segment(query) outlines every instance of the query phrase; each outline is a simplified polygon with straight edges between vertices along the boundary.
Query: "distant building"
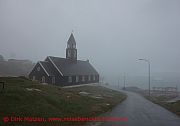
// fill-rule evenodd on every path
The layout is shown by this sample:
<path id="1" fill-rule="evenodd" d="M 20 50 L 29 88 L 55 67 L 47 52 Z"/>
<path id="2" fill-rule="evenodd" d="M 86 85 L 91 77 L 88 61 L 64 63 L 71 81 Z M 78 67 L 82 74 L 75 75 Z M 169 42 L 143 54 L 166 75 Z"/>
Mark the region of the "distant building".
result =
<path id="1" fill-rule="evenodd" d="M 79 84 L 95 83 L 99 82 L 99 75 L 95 68 L 89 63 L 89 60 L 85 61 L 79 60 L 77 60 L 77 54 L 76 43 L 73 34 L 71 33 L 70 37 L 67 43 L 66 54 L 66 58 L 55 57 L 51 56 L 47 56 L 47 57 L 44 61 L 40 61 L 38 62 L 30 73 L 29 76 L 30 79 L 35 80 L 36 80 L 42 83 L 47 83 L 62 86 L 72 85 Z"/>
<path id="2" fill-rule="evenodd" d="M 31 62 L 33 61 L 27 60 L 11 59 L 7 59 L 9 60 L 0 60 L 0 76 L 25 76 L 27 77 L 29 74 L 30 70 L 32 70 L 32 68 L 33 68 L 35 64 L 33 63 Z"/>
<path id="3" fill-rule="evenodd" d="M 1 54 L 0 57 L 0 61 L 4 61 L 4 58 Z"/>
<path id="4" fill-rule="evenodd" d="M 32 64 L 32 61 L 28 60 L 24 60 L 12 59 L 8 59 L 8 62 L 14 63 L 27 64 Z"/>

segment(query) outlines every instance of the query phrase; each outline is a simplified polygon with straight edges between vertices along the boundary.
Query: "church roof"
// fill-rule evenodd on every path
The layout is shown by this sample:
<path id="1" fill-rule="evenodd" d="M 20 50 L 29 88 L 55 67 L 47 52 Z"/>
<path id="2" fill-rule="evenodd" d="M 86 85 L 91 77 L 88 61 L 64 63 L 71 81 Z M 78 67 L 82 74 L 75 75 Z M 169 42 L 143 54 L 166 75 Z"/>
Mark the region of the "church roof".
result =
<path id="1" fill-rule="evenodd" d="M 42 66 L 44 70 L 48 75 L 49 76 L 55 76 L 55 68 L 53 67 L 52 66 L 49 62 L 45 61 L 39 61 L 39 62 Z"/>
<path id="2" fill-rule="evenodd" d="M 68 43 L 76 43 L 73 33 L 72 32 L 68 40 Z"/>
<path id="3" fill-rule="evenodd" d="M 50 58 L 50 61 L 54 63 L 52 64 L 54 64 L 56 69 L 57 69 L 61 72 L 63 76 L 71 76 L 75 75 L 73 76 L 80 75 L 98 75 L 98 73 L 95 69 L 89 62 L 90 61 L 85 61 L 77 60 L 76 62 L 72 62 L 71 60 L 65 58 L 55 57 L 50 56 L 47 58 Z"/>

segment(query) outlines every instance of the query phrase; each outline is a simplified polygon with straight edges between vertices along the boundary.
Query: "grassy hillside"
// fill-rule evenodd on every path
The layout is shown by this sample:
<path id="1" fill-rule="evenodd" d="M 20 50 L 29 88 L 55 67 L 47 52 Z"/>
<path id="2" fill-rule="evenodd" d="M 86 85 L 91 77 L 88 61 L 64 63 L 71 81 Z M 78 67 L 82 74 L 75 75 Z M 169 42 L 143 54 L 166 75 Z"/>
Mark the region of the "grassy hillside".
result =
<path id="1" fill-rule="evenodd" d="M 85 86 L 70 88 L 62 88 L 57 86 L 45 85 L 40 84 L 36 82 L 33 82 L 27 79 L 21 78 L 14 78 L 10 77 L 8 78 L 0 78 L 0 81 L 5 81 L 5 89 L 1 91 L 0 96 L 0 125 L 15 125 L 19 126 L 24 125 L 33 125 L 38 122 L 34 123 L 20 122 L 12 122 L 4 123 L 2 119 L 7 116 L 8 117 L 14 116 L 19 117 L 17 116 L 24 117 L 40 117 L 44 118 L 53 117 L 94 117 L 100 114 L 109 110 L 118 103 L 125 99 L 124 95 L 116 91 L 111 90 L 100 86 Z M 41 126 L 48 125 L 77 125 L 85 123 L 83 122 L 50 122 L 52 123 L 46 122 L 40 122 L 37 124 Z"/>

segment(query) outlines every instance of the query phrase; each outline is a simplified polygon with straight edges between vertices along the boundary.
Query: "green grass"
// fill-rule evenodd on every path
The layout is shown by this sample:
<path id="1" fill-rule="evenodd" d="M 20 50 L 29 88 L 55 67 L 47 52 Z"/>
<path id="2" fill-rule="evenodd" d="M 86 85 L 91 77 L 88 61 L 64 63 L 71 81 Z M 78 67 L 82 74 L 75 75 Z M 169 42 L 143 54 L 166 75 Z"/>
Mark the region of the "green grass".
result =
<path id="1" fill-rule="evenodd" d="M 166 108 L 180 116 L 180 101 L 175 101 L 177 102 L 167 103 L 165 105 Z"/>
<path id="2" fill-rule="evenodd" d="M 145 96 L 146 98 L 154 103 L 162 106 L 163 107 L 176 114 L 179 116 L 180 116 L 180 101 L 172 102 L 165 102 L 170 99 L 164 96 L 160 96 L 152 97 L 154 96 L 148 97 L 150 96 Z"/>
<path id="3" fill-rule="evenodd" d="M 6 116 L 11 117 L 11 116 L 30 117 L 41 117 L 45 118 L 52 117 L 94 117 L 109 110 L 122 101 L 127 97 L 119 92 L 108 89 L 104 87 L 98 86 L 85 86 L 70 88 L 63 88 L 56 86 L 39 84 L 38 82 L 34 82 L 22 77 L 0 77 L 0 81 L 5 81 L 5 89 L 0 92 L 0 125 L 4 125 L 2 118 Z M 67 125 L 79 125 L 85 122 L 57 122 L 52 123 L 38 123 L 38 125 L 46 126 L 53 125 L 51 126 L 58 125 L 64 126 Z M 102 97 L 101 99 L 97 99 L 87 96 L 78 95 L 80 91 L 84 91 L 92 94 L 96 96 L 101 95 Z M 15 123 L 9 122 L 5 125 L 13 125 L 17 126 L 26 125 L 33 125 L 37 123 L 17 122 Z M 40 91 L 29 91 L 25 88 L 32 88 L 42 90 Z M 3 86 L 1 85 L 0 89 Z"/>

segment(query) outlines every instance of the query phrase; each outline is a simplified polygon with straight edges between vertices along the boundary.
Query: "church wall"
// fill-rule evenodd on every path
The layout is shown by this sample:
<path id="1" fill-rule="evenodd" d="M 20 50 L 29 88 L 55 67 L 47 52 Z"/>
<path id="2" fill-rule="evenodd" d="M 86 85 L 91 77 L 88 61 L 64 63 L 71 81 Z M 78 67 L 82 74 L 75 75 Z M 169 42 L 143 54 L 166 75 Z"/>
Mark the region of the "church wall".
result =
<path id="1" fill-rule="evenodd" d="M 54 65 L 53 65 L 49 59 L 47 58 L 46 57 L 45 61 L 48 61 L 50 64 L 52 68 L 54 68 L 55 75 L 55 85 L 62 86 L 63 86 L 66 81 L 64 77 L 60 75 L 59 71 L 55 68 L 54 67 Z M 52 83 L 52 80 L 51 81 Z"/>
<path id="2" fill-rule="evenodd" d="M 38 82 L 42 82 L 42 78 L 44 75 L 45 79 L 45 83 L 50 83 L 51 81 L 49 76 L 48 78 L 48 76 L 43 69 L 39 63 L 37 63 L 29 75 L 29 77 L 32 81 L 33 80 L 33 76 L 35 76 L 35 80 L 40 81 Z M 37 69 L 40 68 L 40 70 Z"/>

